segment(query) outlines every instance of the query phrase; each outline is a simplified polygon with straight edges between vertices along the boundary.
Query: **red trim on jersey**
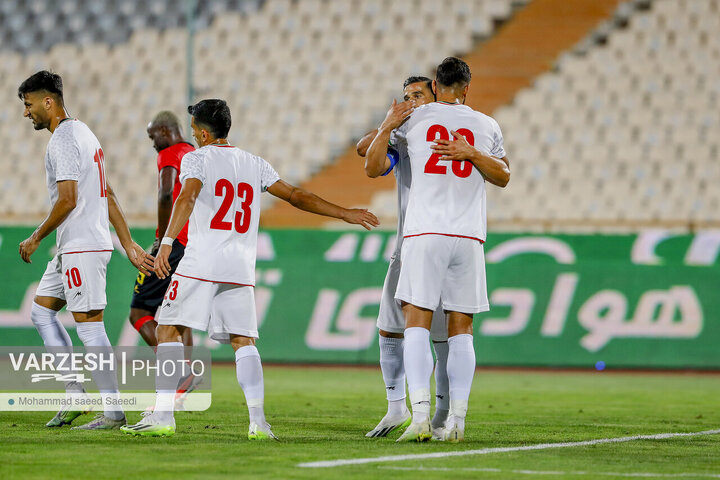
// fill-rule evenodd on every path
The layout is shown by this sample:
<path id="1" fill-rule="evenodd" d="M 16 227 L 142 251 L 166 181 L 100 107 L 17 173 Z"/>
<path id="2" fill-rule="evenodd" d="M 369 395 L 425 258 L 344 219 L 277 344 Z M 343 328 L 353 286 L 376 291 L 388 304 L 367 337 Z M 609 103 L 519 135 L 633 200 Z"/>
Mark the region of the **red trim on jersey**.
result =
<path id="1" fill-rule="evenodd" d="M 208 146 L 220 147 L 227 148 L 229 147 L 236 148 L 235 146 L 228 144 L 209 144 Z"/>
<path id="2" fill-rule="evenodd" d="M 478 239 L 480 238 L 458 235 L 441 233 L 429 232 L 428 233 L 424 233 L 404 236 L 403 238 L 408 238 L 427 235 L 436 235 L 452 237 L 459 238 L 464 238 L 478 241 L 481 243 L 485 243 L 484 240 Z"/>
<path id="3" fill-rule="evenodd" d="M 133 325 L 134 328 L 139 332 L 142 327 L 143 326 L 148 322 L 154 320 L 153 316 L 147 315 L 149 316 L 144 316 L 137 320 Z"/>
<path id="4" fill-rule="evenodd" d="M 87 253 L 94 253 L 107 252 L 111 252 L 114 250 L 91 250 L 89 251 L 84 251 L 64 252 L 60 254 L 62 255 L 72 254 Z"/>
<path id="5" fill-rule="evenodd" d="M 177 275 L 186 278 L 212 283 L 220 283 L 239 286 L 246 286 L 255 287 L 255 285 L 251 284 L 243 284 L 239 283 L 227 282 L 211 280 L 195 277 L 180 274 L 176 272 L 174 275 Z"/>

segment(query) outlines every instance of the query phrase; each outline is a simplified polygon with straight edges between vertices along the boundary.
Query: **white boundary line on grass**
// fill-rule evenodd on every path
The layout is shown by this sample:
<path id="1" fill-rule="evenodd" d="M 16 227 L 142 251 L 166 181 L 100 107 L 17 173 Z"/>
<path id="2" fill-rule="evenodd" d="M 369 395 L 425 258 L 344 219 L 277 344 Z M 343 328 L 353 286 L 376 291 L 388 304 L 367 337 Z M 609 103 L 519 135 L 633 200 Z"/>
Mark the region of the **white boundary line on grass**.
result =
<path id="1" fill-rule="evenodd" d="M 504 473 L 535 475 L 573 475 L 614 476 L 640 478 L 686 478 L 690 477 L 699 478 L 720 478 L 720 474 L 704 473 L 663 473 L 641 472 L 612 472 L 564 471 L 506 470 L 495 468 L 484 468 L 462 467 L 455 468 L 445 467 L 410 467 L 388 466 L 381 466 L 377 468 L 390 470 L 405 471 L 432 472 L 467 472 Z"/>
<path id="2" fill-rule="evenodd" d="M 482 455 L 497 453 L 565 448 L 599 445 L 600 444 L 621 443 L 639 440 L 659 440 L 680 437 L 687 437 L 720 434 L 720 429 L 697 432 L 681 433 L 669 433 L 598 439 L 592 440 L 573 442 L 548 443 L 511 447 L 503 447 L 472 450 L 437 452 L 421 454 L 411 454 L 364 458 L 345 459 L 300 463 L 297 467 L 312 468 L 323 468 L 363 464 L 404 461 L 476 455 Z"/>

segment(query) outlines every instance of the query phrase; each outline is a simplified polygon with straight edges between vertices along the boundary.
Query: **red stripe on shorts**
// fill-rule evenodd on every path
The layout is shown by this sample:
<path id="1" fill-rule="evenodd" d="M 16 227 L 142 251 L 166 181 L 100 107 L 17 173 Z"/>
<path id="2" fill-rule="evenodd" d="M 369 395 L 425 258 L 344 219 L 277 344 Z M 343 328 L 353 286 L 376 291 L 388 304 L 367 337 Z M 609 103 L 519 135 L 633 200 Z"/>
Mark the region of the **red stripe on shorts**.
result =
<path id="1" fill-rule="evenodd" d="M 62 255 L 72 254 L 87 253 L 96 253 L 107 252 L 111 252 L 114 250 L 90 250 L 88 251 L 84 251 L 64 252 L 60 254 Z"/>
<path id="2" fill-rule="evenodd" d="M 248 286 L 253 287 L 256 285 L 250 284 L 245 284 L 229 282 L 219 281 L 212 280 L 195 277 L 184 275 L 177 273 L 173 274 L 181 277 L 198 280 L 201 281 L 213 283 L 220 283 L 239 286 Z"/>
<path id="3" fill-rule="evenodd" d="M 441 233 L 427 232 L 429 233 L 424 233 L 404 236 L 403 238 L 408 238 L 427 235 L 438 235 L 459 238 L 464 238 L 478 241 L 481 243 L 485 243 L 484 240 L 478 239 L 480 238 L 458 235 Z"/>

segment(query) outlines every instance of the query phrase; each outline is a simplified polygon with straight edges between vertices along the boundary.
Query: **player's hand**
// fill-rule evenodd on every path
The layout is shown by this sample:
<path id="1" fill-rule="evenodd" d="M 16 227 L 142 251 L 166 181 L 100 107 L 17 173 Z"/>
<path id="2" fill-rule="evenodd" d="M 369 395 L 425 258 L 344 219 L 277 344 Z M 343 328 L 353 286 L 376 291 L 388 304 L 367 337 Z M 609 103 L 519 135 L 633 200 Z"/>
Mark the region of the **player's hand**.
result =
<path id="1" fill-rule="evenodd" d="M 140 272 L 147 276 L 152 274 L 154 263 L 154 257 L 145 251 L 140 245 L 133 241 L 131 245 L 124 247 L 129 260 Z"/>
<path id="2" fill-rule="evenodd" d="M 32 263 L 30 258 L 40 245 L 40 240 L 39 242 L 33 234 L 30 237 L 23 241 L 19 245 L 19 253 L 22 259 L 27 263 Z"/>
<path id="3" fill-rule="evenodd" d="M 414 101 L 406 101 L 399 103 L 394 99 L 391 105 L 382 124 L 381 129 L 392 130 L 398 127 L 411 115 L 414 110 Z"/>
<path id="4" fill-rule="evenodd" d="M 436 139 L 431 147 L 433 152 L 441 155 L 439 160 L 452 160 L 457 161 L 468 160 L 480 152 L 467 141 L 464 136 L 455 131 L 451 131 L 451 134 L 456 138 L 452 141 L 440 139 Z"/>
<path id="5" fill-rule="evenodd" d="M 164 279 L 170 275 L 170 271 L 171 269 L 168 258 L 172 250 L 172 245 L 161 245 L 156 257 L 155 256 L 154 270 L 159 279 Z"/>
<path id="6" fill-rule="evenodd" d="M 375 215 L 366 209 L 346 209 L 343 218 L 344 221 L 351 224 L 357 224 L 363 226 L 366 230 L 371 230 L 371 226 L 375 227 L 379 226 L 379 221 Z"/>

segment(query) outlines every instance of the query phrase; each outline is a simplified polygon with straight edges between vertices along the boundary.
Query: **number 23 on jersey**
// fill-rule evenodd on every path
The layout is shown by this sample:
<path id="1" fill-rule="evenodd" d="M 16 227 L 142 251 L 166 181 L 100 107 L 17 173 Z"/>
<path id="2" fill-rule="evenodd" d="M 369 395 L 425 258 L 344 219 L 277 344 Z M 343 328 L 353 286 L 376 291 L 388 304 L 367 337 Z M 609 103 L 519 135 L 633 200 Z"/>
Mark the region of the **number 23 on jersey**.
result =
<path id="1" fill-rule="evenodd" d="M 210 229 L 222 230 L 229 231 L 234 227 L 235 231 L 242 234 L 247 232 L 249 228 L 251 219 L 251 211 L 250 207 L 253 201 L 254 195 L 252 186 L 246 183 L 239 183 L 236 190 L 232 183 L 226 179 L 219 179 L 215 186 L 215 196 L 224 198 L 223 199 L 219 209 L 212 219 L 210 225 Z M 239 210 L 235 212 L 233 222 L 225 219 L 231 207 L 236 196 L 241 199 Z"/>

